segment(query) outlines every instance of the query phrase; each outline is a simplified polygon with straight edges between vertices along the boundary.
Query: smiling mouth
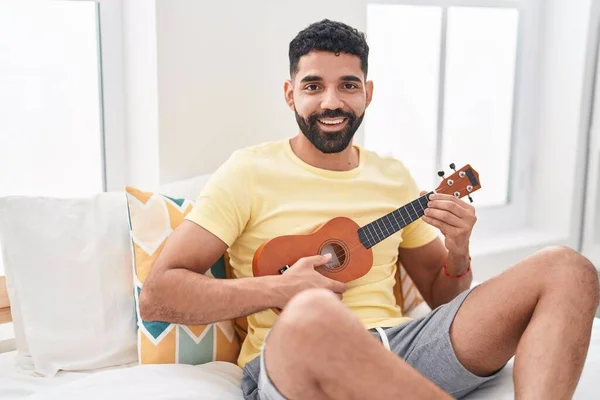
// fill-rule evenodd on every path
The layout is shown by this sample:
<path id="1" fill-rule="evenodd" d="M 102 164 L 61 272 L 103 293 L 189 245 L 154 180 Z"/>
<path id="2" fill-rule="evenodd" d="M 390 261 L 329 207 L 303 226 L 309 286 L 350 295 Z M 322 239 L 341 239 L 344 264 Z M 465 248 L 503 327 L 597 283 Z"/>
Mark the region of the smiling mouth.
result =
<path id="1" fill-rule="evenodd" d="M 330 126 L 334 126 L 339 125 L 345 122 L 347 118 L 341 117 L 342 118 L 328 119 L 318 119 L 319 122 L 324 125 Z"/>

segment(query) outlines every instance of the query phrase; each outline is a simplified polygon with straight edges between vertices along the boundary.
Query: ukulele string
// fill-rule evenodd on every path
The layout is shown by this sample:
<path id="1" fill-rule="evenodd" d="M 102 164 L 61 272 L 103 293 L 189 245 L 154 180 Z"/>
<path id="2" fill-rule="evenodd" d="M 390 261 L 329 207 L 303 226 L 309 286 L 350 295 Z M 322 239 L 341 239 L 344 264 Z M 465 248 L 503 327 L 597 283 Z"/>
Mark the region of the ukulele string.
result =
<path id="1" fill-rule="evenodd" d="M 361 243 L 351 248 L 347 251 L 342 250 L 338 255 L 338 252 L 334 250 L 334 254 L 338 259 L 342 256 L 347 255 L 364 245 L 361 241 Z M 443 190 L 450 187 L 449 185 L 444 185 L 446 186 L 441 186 L 433 192 L 435 193 L 439 193 Z M 460 188 L 458 191 L 465 189 L 468 185 L 467 186 Z M 428 195 L 424 195 L 423 197 L 427 196 Z M 415 221 L 411 221 L 411 223 L 413 222 Z M 383 231 L 381 231 L 382 233 L 383 235 Z M 391 236 L 390 234 L 388 237 Z M 423 208 L 422 205 L 421 208 Z M 410 212 L 409 215 L 410 217 Z M 409 224 L 405 225 L 406 226 Z M 371 239 L 366 239 L 369 240 Z"/>

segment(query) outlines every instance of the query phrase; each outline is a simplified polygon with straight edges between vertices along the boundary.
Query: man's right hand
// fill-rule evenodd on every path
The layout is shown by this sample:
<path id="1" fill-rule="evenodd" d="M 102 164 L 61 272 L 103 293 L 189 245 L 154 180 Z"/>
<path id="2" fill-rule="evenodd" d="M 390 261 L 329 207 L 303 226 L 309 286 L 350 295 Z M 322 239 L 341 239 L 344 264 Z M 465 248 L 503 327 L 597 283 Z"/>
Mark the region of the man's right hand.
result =
<path id="1" fill-rule="evenodd" d="M 343 294 L 346 290 L 346 284 L 326 277 L 314 269 L 325 264 L 331 260 L 331 254 L 326 255 L 320 255 L 305 257 L 301 258 L 288 269 L 280 276 L 280 289 L 279 304 L 278 308 L 283 309 L 289 300 L 301 291 L 312 288 L 324 288 L 332 291 L 341 299 Z"/>

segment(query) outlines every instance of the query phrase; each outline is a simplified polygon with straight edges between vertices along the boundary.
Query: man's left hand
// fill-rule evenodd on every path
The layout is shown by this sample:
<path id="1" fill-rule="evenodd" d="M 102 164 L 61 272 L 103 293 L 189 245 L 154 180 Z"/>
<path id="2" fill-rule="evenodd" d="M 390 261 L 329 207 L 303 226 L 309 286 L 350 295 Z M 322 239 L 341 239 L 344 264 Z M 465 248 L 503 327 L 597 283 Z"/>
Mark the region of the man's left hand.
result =
<path id="1" fill-rule="evenodd" d="M 469 249 L 469 240 L 474 226 L 477 220 L 474 207 L 462 200 L 452 195 L 435 193 L 430 198 L 423 221 L 439 229 L 445 237 L 445 246 L 451 254 L 464 254 L 468 255 Z M 428 192 L 421 192 L 422 195 Z"/>

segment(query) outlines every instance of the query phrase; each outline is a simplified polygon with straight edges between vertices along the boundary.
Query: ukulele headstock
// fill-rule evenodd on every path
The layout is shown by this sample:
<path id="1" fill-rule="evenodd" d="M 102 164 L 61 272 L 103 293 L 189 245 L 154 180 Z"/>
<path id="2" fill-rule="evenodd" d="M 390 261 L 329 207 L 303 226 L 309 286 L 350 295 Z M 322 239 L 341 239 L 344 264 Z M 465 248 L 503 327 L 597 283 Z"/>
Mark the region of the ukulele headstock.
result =
<path id="1" fill-rule="evenodd" d="M 435 190 L 437 193 L 441 193 L 453 195 L 458 198 L 461 198 L 467 196 L 471 202 L 473 201 L 470 194 L 480 189 L 481 186 L 478 172 L 468 164 L 457 170 L 455 168 L 453 162 L 449 167 L 455 171 L 450 177 L 445 177 L 443 171 L 439 171 L 438 174 L 443 180 Z"/>

